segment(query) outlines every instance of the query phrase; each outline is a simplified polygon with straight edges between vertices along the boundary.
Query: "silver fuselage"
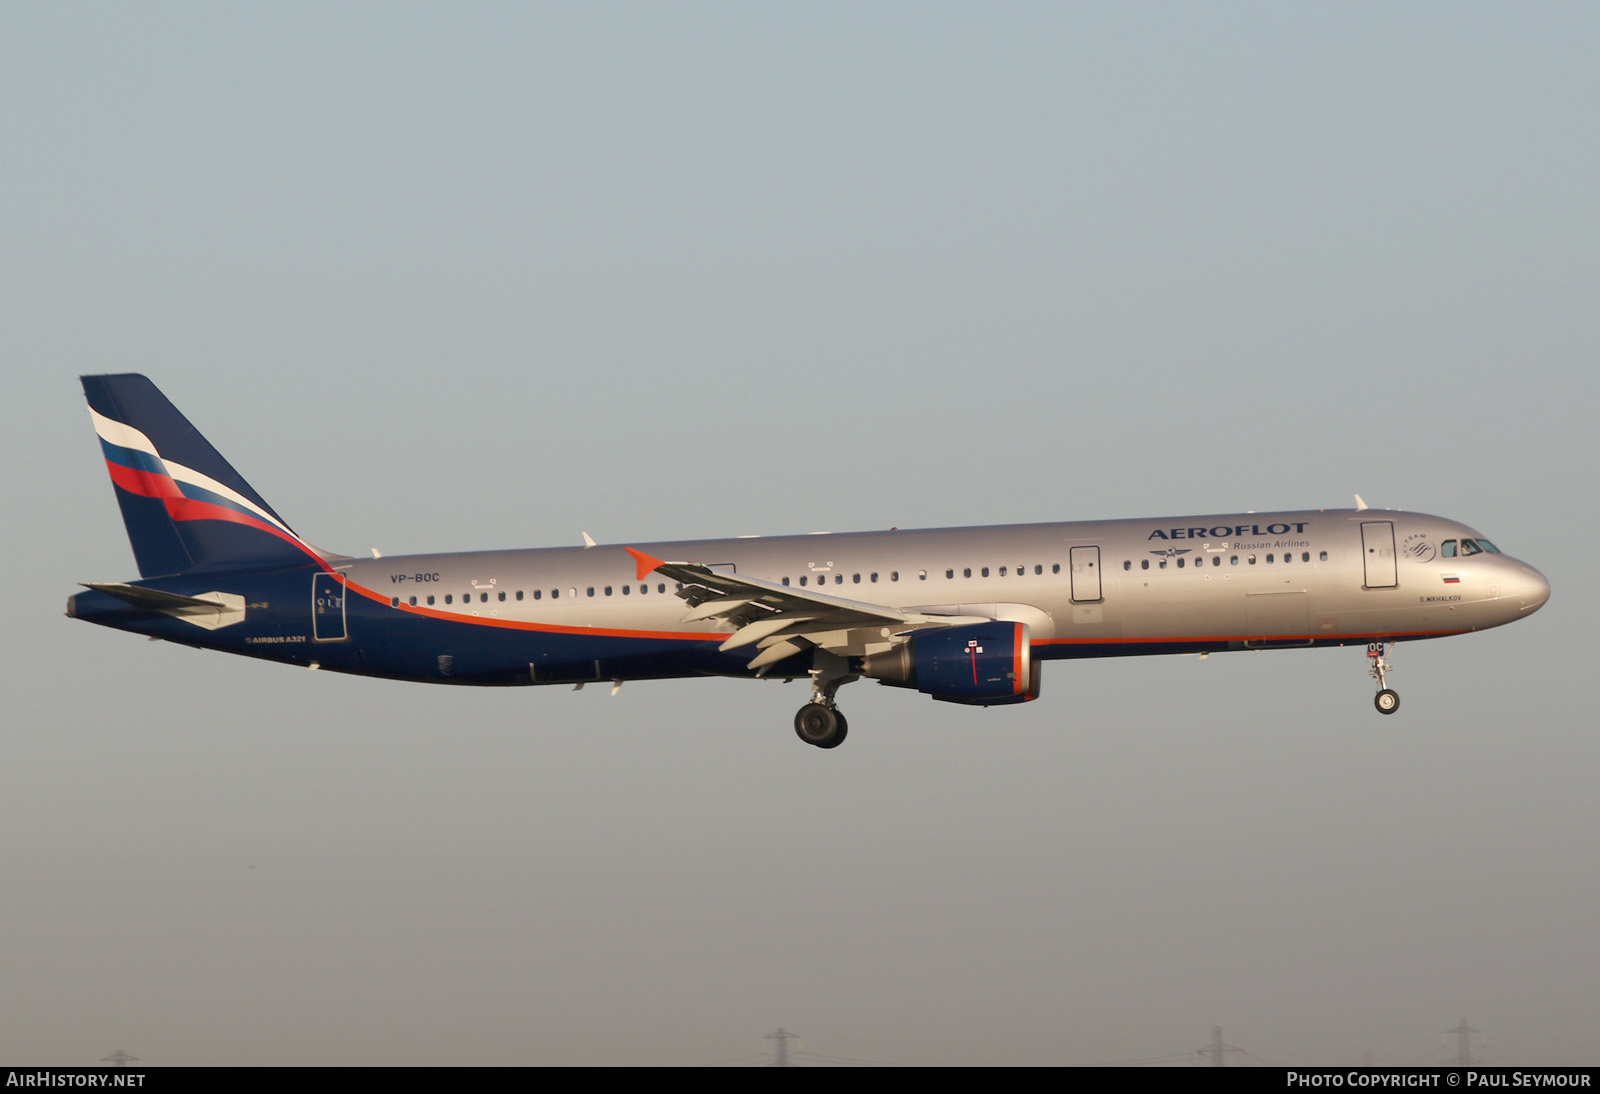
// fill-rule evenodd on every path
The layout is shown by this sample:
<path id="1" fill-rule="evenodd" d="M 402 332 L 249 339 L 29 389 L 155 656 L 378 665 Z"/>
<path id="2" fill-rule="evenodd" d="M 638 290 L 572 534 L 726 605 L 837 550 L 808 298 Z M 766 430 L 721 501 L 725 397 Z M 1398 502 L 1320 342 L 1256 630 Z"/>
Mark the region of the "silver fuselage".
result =
<path id="1" fill-rule="evenodd" d="M 1538 570 L 1503 553 L 1443 557 L 1444 544 L 1483 538 L 1466 525 L 1430 515 L 1370 509 L 1305 511 L 631 544 L 657 558 L 691 561 L 854 600 L 937 615 L 976 616 L 1027 623 L 1036 656 L 1046 658 L 1415 639 L 1480 630 L 1512 622 L 1544 605 L 1550 588 Z M 526 624 L 565 633 L 642 634 L 701 639 L 726 631 L 715 619 L 683 623 L 684 607 L 671 581 L 635 574 L 635 560 L 619 545 L 387 557 L 334 563 L 352 585 L 438 618 Z M 874 629 L 849 635 L 837 652 L 861 655 L 889 647 L 897 636 Z"/>

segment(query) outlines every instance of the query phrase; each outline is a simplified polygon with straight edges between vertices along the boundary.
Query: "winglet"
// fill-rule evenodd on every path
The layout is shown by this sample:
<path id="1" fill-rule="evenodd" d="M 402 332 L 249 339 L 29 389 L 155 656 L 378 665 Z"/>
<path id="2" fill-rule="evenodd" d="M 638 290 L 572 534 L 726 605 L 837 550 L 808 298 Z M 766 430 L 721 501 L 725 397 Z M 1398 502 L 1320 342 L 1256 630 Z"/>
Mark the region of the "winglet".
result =
<path id="1" fill-rule="evenodd" d="M 657 559 L 643 552 L 627 546 L 624 550 L 635 559 L 637 568 L 636 580 L 642 580 L 660 566 L 664 564 L 663 560 Z"/>

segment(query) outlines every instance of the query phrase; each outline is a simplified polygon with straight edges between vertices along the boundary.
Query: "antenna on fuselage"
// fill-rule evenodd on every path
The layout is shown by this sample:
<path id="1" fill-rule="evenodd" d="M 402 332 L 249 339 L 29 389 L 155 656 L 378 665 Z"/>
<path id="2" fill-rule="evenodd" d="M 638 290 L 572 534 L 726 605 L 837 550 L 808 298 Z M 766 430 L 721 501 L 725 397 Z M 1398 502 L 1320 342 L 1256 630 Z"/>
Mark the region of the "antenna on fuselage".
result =
<path id="1" fill-rule="evenodd" d="M 581 532 L 585 549 L 597 546 L 596 542 L 593 539 L 586 531 Z"/>
<path id="2" fill-rule="evenodd" d="M 1369 508 L 1367 505 L 1359 494 L 1355 494 L 1356 508 L 1357 511 L 1363 511 Z"/>

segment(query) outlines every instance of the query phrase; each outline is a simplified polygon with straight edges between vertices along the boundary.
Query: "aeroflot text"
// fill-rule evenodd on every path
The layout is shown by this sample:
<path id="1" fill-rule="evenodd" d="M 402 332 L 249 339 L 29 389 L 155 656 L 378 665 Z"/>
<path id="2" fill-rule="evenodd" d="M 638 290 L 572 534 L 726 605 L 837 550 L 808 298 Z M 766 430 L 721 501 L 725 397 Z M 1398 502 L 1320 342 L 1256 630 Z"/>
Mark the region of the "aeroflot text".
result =
<path id="1" fill-rule="evenodd" d="M 1249 536 L 1279 536 L 1288 534 L 1291 529 L 1297 534 L 1303 534 L 1309 522 L 1273 523 L 1264 527 L 1257 524 L 1226 526 L 1155 529 L 1147 536 L 1147 540 L 1212 539 L 1224 540 Z"/>
<path id="2" fill-rule="evenodd" d="M 1378 1071 L 1353 1071 L 1343 1074 L 1290 1072 L 1286 1076 L 1286 1085 L 1293 1087 L 1440 1087 L 1443 1072 L 1401 1073 Z M 1533 1072 L 1520 1071 L 1485 1073 L 1469 1070 L 1464 1073 L 1464 1083 L 1458 1073 L 1450 1073 L 1448 1086 L 1483 1087 L 1567 1087 L 1590 1088 L 1591 1075 L 1587 1073 Z"/>

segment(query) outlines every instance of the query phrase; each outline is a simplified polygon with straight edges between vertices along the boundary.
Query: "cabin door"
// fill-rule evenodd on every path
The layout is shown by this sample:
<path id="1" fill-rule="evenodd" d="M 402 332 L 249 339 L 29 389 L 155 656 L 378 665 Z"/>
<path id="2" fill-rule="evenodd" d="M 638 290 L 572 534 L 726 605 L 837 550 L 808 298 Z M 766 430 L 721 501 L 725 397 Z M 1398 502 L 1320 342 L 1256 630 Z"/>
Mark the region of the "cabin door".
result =
<path id="1" fill-rule="evenodd" d="M 320 642 L 347 640 L 345 613 L 345 587 L 333 574 L 319 573 L 313 576 L 312 604 L 314 640 Z"/>
<path id="2" fill-rule="evenodd" d="M 1364 583 L 1367 588 L 1394 588 L 1397 584 L 1396 561 L 1393 523 L 1389 521 L 1362 522 L 1361 528 L 1364 564 Z"/>

